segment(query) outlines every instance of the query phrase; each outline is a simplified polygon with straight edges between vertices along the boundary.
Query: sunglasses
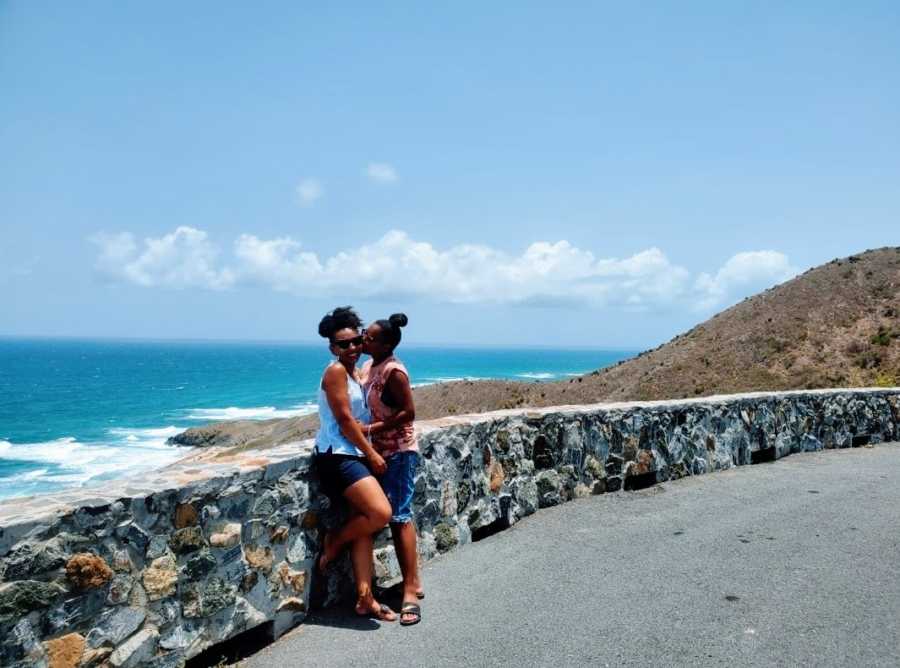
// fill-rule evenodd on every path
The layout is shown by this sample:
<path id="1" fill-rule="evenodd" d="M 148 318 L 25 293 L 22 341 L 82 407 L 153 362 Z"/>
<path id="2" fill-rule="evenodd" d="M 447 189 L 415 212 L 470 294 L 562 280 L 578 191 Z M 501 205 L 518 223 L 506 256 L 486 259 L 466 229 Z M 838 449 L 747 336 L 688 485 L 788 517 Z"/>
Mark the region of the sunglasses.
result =
<path id="1" fill-rule="evenodd" d="M 334 340 L 332 343 L 337 346 L 341 349 L 344 350 L 348 349 L 351 345 L 356 346 L 362 345 L 364 336 L 360 335 L 353 338 L 346 339 L 340 340 Z"/>

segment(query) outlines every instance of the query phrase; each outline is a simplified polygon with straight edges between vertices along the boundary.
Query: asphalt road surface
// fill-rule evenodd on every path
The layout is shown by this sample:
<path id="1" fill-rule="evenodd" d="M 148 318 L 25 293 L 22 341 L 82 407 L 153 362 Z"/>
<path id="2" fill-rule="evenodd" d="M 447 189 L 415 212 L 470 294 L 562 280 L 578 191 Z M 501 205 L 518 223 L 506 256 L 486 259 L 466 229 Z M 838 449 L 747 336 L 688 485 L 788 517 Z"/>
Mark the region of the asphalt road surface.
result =
<path id="1" fill-rule="evenodd" d="M 432 561 L 422 570 L 428 597 L 423 602 L 423 622 L 411 627 L 354 618 L 352 609 L 313 613 L 304 624 L 240 664 L 247 667 L 322 666 L 569 666 L 900 666 L 900 444 L 882 444 L 875 447 L 793 455 L 779 461 L 675 481 L 637 492 L 622 492 L 580 500 L 538 512 L 510 529 Z"/>

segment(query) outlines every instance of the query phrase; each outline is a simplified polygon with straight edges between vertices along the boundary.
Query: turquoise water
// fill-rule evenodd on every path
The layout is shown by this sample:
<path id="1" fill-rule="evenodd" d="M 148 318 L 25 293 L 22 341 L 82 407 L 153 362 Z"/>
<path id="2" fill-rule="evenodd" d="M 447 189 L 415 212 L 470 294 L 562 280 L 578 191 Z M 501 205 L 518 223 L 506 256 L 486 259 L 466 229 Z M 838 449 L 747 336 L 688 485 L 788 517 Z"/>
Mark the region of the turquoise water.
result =
<path id="1" fill-rule="evenodd" d="M 261 419 L 299 415 L 313 411 L 317 382 L 330 356 L 325 346 L 265 343 L 162 342 L 0 339 L 0 498 L 101 482 L 146 468 L 163 466 L 188 452 L 165 444 L 167 438 L 189 427 L 226 419 Z M 599 368 L 631 356 L 632 352 L 587 350 L 439 348 L 404 346 L 398 352 L 409 368 L 414 385 L 464 378 L 501 378 L 538 381 L 558 379 Z"/>

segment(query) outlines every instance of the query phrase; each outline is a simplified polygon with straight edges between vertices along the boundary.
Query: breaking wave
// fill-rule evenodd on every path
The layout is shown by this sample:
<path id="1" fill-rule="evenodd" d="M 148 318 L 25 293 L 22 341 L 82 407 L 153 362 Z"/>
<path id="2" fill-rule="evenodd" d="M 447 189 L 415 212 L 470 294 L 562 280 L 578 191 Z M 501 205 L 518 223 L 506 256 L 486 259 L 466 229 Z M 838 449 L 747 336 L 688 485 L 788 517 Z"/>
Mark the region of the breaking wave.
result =
<path id="1" fill-rule="evenodd" d="M 305 415 L 316 412 L 317 406 L 312 403 L 304 403 L 288 409 L 278 409 L 270 406 L 243 408 L 236 407 L 214 408 L 200 408 L 188 409 L 186 419 L 211 422 L 216 421 L 239 420 L 260 420 L 276 418 L 295 417 Z"/>
<path id="2" fill-rule="evenodd" d="M 173 426 L 157 429 L 110 429 L 111 441 L 103 443 L 80 442 L 75 437 L 65 437 L 44 442 L 16 443 L 0 439 L 0 497 L 10 497 L 44 492 L 63 487 L 86 486 L 110 479 L 130 475 L 144 470 L 157 469 L 173 462 L 189 453 L 192 449 L 166 445 L 166 438 L 182 430 Z"/>

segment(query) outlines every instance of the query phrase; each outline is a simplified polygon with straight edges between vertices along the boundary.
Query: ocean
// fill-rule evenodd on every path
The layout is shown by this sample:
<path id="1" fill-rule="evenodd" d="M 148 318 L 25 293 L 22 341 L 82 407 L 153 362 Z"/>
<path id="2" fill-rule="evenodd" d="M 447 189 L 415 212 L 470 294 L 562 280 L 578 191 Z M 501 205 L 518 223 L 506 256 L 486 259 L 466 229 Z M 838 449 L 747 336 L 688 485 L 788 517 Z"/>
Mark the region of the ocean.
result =
<path id="1" fill-rule="evenodd" d="M 229 419 L 261 419 L 295 416 L 313 412 L 318 380 L 331 357 L 324 344 L 114 341 L 98 340 L 0 339 L 0 498 L 34 494 L 76 486 L 95 485 L 145 469 L 163 466 L 187 454 L 191 449 L 166 445 L 166 439 L 192 426 Z M 414 386 L 458 379 L 504 378 L 539 382 L 564 378 L 600 368 L 634 355 L 626 351 L 496 348 L 492 349 L 402 346 L 397 353 L 408 366 Z"/>

